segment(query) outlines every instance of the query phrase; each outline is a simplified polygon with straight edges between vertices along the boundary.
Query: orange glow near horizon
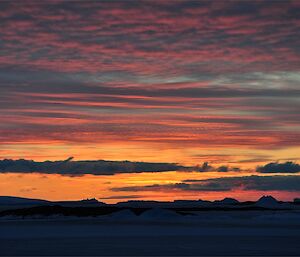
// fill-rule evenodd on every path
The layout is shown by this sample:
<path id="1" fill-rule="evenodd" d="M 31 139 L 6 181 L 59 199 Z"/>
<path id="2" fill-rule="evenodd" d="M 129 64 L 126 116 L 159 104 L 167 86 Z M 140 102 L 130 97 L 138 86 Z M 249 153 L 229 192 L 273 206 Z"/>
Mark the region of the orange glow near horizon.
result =
<path id="1" fill-rule="evenodd" d="M 245 169 L 254 170 L 257 165 L 261 165 L 271 161 L 279 161 L 300 160 L 299 155 L 300 147 L 292 147 L 281 149 L 259 149 L 248 147 L 241 147 L 239 148 L 232 146 L 216 148 L 212 147 L 204 147 L 191 145 L 179 144 L 176 145 L 163 142 L 152 142 L 112 141 L 100 143 L 90 143 L 94 140 L 90 138 L 90 142 L 75 143 L 60 142 L 55 140 L 24 142 L 9 144 L 2 144 L 0 148 L 1 159 L 26 159 L 38 161 L 52 160 L 53 161 L 66 159 L 71 156 L 76 160 L 100 160 L 121 161 L 126 160 L 130 161 L 159 162 L 177 163 L 190 166 L 200 165 L 204 162 L 208 162 L 213 165 L 226 165 L 238 167 Z"/>
<path id="2" fill-rule="evenodd" d="M 107 203 L 113 203 L 130 200 L 147 200 L 170 201 L 183 199 L 198 200 L 196 199 L 211 200 L 222 199 L 225 197 L 233 197 L 241 201 L 252 200 L 256 200 L 263 195 L 271 194 L 281 200 L 292 200 L 299 196 L 298 192 L 275 191 L 243 190 L 238 189 L 222 192 L 170 190 L 166 190 L 158 191 L 154 190 L 134 192 L 115 192 L 110 189 L 114 188 L 132 186 L 143 186 L 155 184 L 165 185 L 166 184 L 179 183 L 186 179 L 198 179 L 219 178 L 221 173 L 215 172 L 163 172 L 158 175 L 154 173 L 122 174 L 107 176 L 83 175 L 85 176 L 75 177 L 34 173 L 28 174 L 10 173 L 4 174 L 0 174 L 0 195 L 7 195 L 52 200 L 77 200 L 89 198 L 94 198 Z M 237 176 L 237 173 L 229 172 L 221 177 L 232 177 Z M 243 173 L 244 176 L 253 175 L 253 173 Z"/>

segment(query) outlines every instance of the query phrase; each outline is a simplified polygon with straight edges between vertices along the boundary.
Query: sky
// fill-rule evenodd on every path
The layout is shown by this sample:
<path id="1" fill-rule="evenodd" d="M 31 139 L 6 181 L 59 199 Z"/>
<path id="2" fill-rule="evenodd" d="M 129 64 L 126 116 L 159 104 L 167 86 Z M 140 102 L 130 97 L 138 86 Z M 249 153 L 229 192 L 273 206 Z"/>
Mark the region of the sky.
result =
<path id="1" fill-rule="evenodd" d="M 172 199 L 186 197 L 218 198 L 229 194 L 246 199 L 252 189 L 251 197 L 271 191 L 279 197 L 289 199 L 297 195 L 300 188 L 290 187 L 291 183 L 282 176 L 282 183 L 270 178 L 278 187 L 258 188 L 246 188 L 248 176 L 266 176 L 256 167 L 274 163 L 298 162 L 300 158 L 300 6 L 299 1 L 106 1 L 0 1 L 0 159 L 27 159 L 41 162 L 47 160 L 64 160 L 71 156 L 76 160 L 101 160 L 161 163 L 173 163 L 190 168 L 177 171 L 142 173 L 131 172 L 111 175 L 89 173 L 85 166 L 80 177 L 50 171 L 45 174 L 36 170 L 24 173 L 24 169 L 12 166 L 10 171 L 0 172 L 0 194 L 6 194 L 53 199 L 90 197 L 120 199 Z M 234 176 L 242 183 L 232 189 L 220 190 L 196 186 L 181 186 L 189 179 L 205 180 Z M 291 175 L 290 166 L 282 165 L 275 175 Z M 44 183 L 47 179 L 56 181 L 51 190 L 45 191 Z M 201 169 L 206 162 L 214 168 L 205 170 Z M 68 196 L 61 193 L 68 187 Z M 300 171 L 297 165 L 293 177 Z M 254 180 L 259 184 L 270 182 Z M 99 184 L 99 190 L 95 188 L 93 183 Z M 222 184 L 229 184 L 226 179 Z"/>

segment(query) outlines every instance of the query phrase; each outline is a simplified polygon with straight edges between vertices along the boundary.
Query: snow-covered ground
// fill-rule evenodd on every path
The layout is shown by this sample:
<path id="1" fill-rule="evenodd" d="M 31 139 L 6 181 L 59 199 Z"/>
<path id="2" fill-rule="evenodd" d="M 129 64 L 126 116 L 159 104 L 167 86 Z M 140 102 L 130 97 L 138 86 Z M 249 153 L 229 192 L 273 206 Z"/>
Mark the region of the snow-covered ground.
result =
<path id="1" fill-rule="evenodd" d="M 154 209 L 137 216 L 129 210 L 125 210 L 102 217 L 90 218 L 55 217 L 42 219 L 34 217 L 24 219 L 15 219 L 7 217 L 0 220 L 0 255 L 107 255 L 132 255 L 150 255 L 154 256 L 187 255 L 250 255 L 262 256 L 279 255 L 300 255 L 300 211 L 219 211 L 199 212 L 194 215 L 182 216 L 167 210 Z"/>

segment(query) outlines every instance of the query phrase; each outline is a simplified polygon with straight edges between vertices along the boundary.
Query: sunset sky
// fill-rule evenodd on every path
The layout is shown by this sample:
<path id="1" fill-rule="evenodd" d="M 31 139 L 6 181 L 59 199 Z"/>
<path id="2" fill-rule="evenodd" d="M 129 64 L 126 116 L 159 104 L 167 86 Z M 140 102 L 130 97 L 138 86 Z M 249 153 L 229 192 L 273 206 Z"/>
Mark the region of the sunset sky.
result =
<path id="1" fill-rule="evenodd" d="M 268 193 L 285 200 L 299 196 L 300 186 L 290 184 L 293 176 L 298 182 L 300 142 L 300 1 L 75 1 L 0 1 L 0 159 L 27 159 L 41 162 L 47 160 L 64 160 L 71 156 L 77 161 L 84 160 L 138 161 L 172 163 L 192 168 L 188 170 L 142 173 L 131 172 L 111 175 L 96 174 L 85 171 L 87 175 L 61 174 L 61 172 L 24 172 L 15 167 L 10 171 L 0 172 L 0 195 L 13 195 L 49 199 L 75 199 L 94 197 L 110 202 L 131 199 L 171 200 L 176 199 L 219 199 L 225 196 L 233 196 L 240 199 L 252 199 Z M 289 162 L 293 163 L 274 171 L 259 170 L 257 166 Z M 231 187 L 206 188 L 209 183 L 230 184 Z M 205 161 L 212 169 L 200 170 Z M 268 175 L 267 181 L 260 179 Z M 234 177 L 228 183 L 227 177 Z M 291 165 L 295 165 L 295 169 L 291 171 Z"/>

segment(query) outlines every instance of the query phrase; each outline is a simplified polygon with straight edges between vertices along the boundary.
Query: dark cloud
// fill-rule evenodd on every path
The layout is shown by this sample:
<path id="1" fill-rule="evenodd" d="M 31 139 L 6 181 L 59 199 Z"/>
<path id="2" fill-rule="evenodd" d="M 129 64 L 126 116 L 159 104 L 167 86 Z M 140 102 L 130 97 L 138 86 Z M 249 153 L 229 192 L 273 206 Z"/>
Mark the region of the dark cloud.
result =
<path id="1" fill-rule="evenodd" d="M 181 171 L 194 171 L 205 172 L 216 171 L 220 172 L 235 171 L 239 171 L 239 169 L 226 166 L 215 167 L 208 164 L 208 162 L 204 162 L 201 166 L 185 166 L 174 163 L 160 163 L 142 162 L 120 161 L 107 161 L 103 160 L 89 161 L 73 161 L 73 156 L 63 161 L 49 161 L 39 162 L 31 160 L 23 160 L 25 159 L 14 160 L 8 159 L 0 160 L 0 173 L 16 172 L 17 173 L 34 173 L 57 174 L 74 176 L 78 176 L 87 174 L 100 175 L 112 175 L 120 173 L 129 173 L 152 172 Z"/>
<path id="2" fill-rule="evenodd" d="M 202 180 L 185 180 L 181 183 L 169 184 L 158 184 L 142 186 L 132 186 L 116 188 L 110 189 L 113 191 L 124 191 L 128 192 L 151 191 L 157 190 L 160 191 L 170 191 L 174 190 L 193 191 L 230 191 L 236 189 L 249 190 L 272 191 L 272 190 L 279 191 L 300 191 L 300 176 L 254 176 L 234 177 L 226 177 L 210 179 Z"/>
<path id="3" fill-rule="evenodd" d="M 217 170 L 220 172 L 228 172 L 229 170 L 228 166 L 220 166 L 220 168 L 219 166 Z"/>
<path id="4" fill-rule="evenodd" d="M 274 162 L 266 164 L 267 165 L 257 167 L 257 172 L 264 173 L 299 173 L 300 171 L 300 165 L 296 163 L 289 161 L 288 162 L 282 163 Z"/>
<path id="5" fill-rule="evenodd" d="M 197 166 L 196 169 L 197 171 L 204 172 L 213 171 L 214 169 L 210 164 L 209 166 L 208 162 L 205 162 L 201 165 L 203 166 Z"/>
<path id="6" fill-rule="evenodd" d="M 232 167 L 224 165 L 217 167 L 219 166 L 213 166 L 208 163 L 209 162 L 205 162 L 201 165 L 203 166 L 199 166 L 191 167 L 191 169 L 201 172 L 208 172 L 213 171 L 222 172 L 226 172 L 230 171 L 239 172 L 240 170 L 240 168 L 238 167 Z"/>
<path id="7" fill-rule="evenodd" d="M 86 174 L 101 175 L 112 175 L 120 173 L 129 173 L 152 172 L 159 172 L 179 170 L 186 169 L 185 167 L 172 163 L 154 163 L 140 162 L 118 161 L 106 161 L 102 160 L 92 161 L 73 161 L 70 158 L 64 161 L 50 161 L 38 162 L 30 160 L 10 160 L 6 159 L 0 161 L 0 173 L 16 172 L 17 173 L 33 173 L 58 174 L 72 176 L 81 176 Z"/>

